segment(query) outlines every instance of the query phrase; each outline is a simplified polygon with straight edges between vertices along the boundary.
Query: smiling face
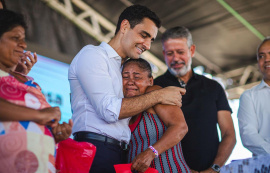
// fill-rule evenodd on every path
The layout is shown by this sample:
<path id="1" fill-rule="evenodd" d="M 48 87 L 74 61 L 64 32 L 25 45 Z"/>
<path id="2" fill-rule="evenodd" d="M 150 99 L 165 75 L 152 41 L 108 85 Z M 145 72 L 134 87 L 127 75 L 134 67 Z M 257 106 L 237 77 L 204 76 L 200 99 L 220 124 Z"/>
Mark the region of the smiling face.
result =
<path id="1" fill-rule="evenodd" d="M 11 69 L 15 67 L 24 55 L 24 49 L 26 49 L 25 36 L 25 30 L 24 28 L 20 26 L 16 26 L 11 30 L 6 32 L 1 36 L 0 41 L 0 63 L 6 67 L 6 68 Z"/>
<path id="2" fill-rule="evenodd" d="M 270 85 L 270 40 L 266 41 L 261 45 L 261 46 L 258 51 L 258 63 L 259 69 L 263 75 L 264 81 Z"/>
<path id="3" fill-rule="evenodd" d="M 127 98 L 136 96 L 144 94 L 148 86 L 152 86 L 153 84 L 153 77 L 149 77 L 149 72 L 139 67 L 138 64 L 134 63 L 130 63 L 126 65 L 122 71 L 123 85 L 123 89 L 124 97 Z"/>
<path id="4" fill-rule="evenodd" d="M 139 58 L 139 57 L 145 50 L 149 50 L 151 46 L 151 44 L 154 40 L 157 34 L 158 30 L 158 29 L 154 22 L 148 18 L 144 18 L 141 23 L 137 24 L 133 29 L 131 28 L 129 23 L 127 20 L 123 20 L 121 27 L 121 32 L 123 33 L 123 37 L 121 40 L 121 51 L 119 54 L 122 58 L 126 58 L 127 57 L 135 59 Z"/>
<path id="5" fill-rule="evenodd" d="M 191 45 L 191 47 L 189 48 L 187 43 L 187 39 L 185 38 L 170 38 L 163 43 L 163 54 L 165 58 L 165 61 L 171 73 L 176 76 L 179 77 L 183 76 L 187 74 L 187 72 L 191 70 L 192 57 L 194 56 L 195 50 L 195 45 Z"/>

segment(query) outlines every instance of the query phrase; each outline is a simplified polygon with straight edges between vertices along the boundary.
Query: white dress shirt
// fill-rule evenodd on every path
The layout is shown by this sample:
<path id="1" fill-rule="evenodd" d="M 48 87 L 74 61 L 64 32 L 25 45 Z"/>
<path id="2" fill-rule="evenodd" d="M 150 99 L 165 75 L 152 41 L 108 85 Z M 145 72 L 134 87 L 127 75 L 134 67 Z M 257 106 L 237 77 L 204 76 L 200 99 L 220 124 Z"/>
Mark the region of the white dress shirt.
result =
<path id="1" fill-rule="evenodd" d="M 240 133 L 243 145 L 253 153 L 253 155 L 258 155 L 270 153 L 270 86 L 263 81 L 260 84 L 246 91 L 241 95 L 240 100 L 240 104 L 238 112 L 238 117 Z"/>
<path id="2" fill-rule="evenodd" d="M 70 83 L 71 95 L 71 105 L 73 113 L 72 118 L 74 125 L 72 131 L 74 133 L 80 131 L 86 131 L 98 133 L 121 141 L 129 142 L 130 138 L 130 130 L 128 126 L 129 119 L 118 120 L 123 96 L 121 69 L 121 61 L 122 59 L 112 47 L 103 41 L 99 46 L 87 45 L 76 55 L 71 64 L 69 69 L 68 78 Z"/>

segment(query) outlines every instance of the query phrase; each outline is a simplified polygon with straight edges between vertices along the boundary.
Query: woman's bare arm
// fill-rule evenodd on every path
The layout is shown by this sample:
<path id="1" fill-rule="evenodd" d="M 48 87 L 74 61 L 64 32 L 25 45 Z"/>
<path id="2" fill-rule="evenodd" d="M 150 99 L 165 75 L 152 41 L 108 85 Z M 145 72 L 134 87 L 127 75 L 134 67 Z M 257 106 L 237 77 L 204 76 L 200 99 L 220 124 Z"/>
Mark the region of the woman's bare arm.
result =
<path id="1" fill-rule="evenodd" d="M 164 122 L 167 127 L 167 129 L 163 135 L 156 143 L 152 145 L 158 152 L 160 154 L 171 148 L 182 140 L 186 133 L 187 133 L 188 129 L 182 110 L 177 106 L 176 106 L 157 104 L 151 110 L 151 108 L 147 110 L 149 112 L 158 115 L 160 119 Z M 152 150 L 148 148 L 143 152 L 136 156 L 132 162 L 132 170 L 137 170 L 143 172 L 147 169 L 152 161 L 155 157 L 155 155 Z M 147 89 L 147 92 L 150 92 L 154 90 L 160 89 L 160 87 L 158 86 L 152 86 Z"/>

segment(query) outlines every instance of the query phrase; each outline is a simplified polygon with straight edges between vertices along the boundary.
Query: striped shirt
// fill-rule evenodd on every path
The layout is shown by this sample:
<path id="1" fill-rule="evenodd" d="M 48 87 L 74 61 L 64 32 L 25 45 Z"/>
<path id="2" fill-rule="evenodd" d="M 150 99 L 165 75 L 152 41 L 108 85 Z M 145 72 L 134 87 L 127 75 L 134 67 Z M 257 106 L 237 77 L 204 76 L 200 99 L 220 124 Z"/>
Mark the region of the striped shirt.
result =
<path id="1" fill-rule="evenodd" d="M 131 129 L 132 133 L 131 135 L 129 155 L 128 159 L 129 163 L 133 160 L 135 156 L 144 151 L 151 145 L 157 142 L 162 136 L 165 132 L 167 128 L 163 122 L 159 118 L 157 115 L 145 112 L 143 112 L 138 118 L 136 122 L 138 123 L 134 129 Z M 157 169 L 161 173 L 178 173 L 180 172 L 187 173 L 191 172 L 184 159 L 182 151 L 181 142 L 178 143 L 178 144 L 164 152 L 159 155 L 159 157 L 154 159 L 151 163 L 150 167 Z"/>

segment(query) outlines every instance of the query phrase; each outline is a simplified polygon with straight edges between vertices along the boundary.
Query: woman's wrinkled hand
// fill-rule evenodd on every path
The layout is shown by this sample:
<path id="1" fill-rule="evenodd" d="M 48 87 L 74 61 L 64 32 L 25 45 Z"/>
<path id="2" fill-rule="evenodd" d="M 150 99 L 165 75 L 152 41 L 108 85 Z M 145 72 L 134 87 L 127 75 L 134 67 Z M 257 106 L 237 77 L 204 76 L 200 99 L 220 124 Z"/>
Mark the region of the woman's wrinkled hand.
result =
<path id="1" fill-rule="evenodd" d="M 152 150 L 148 148 L 149 149 L 147 149 L 143 152 L 142 152 L 133 159 L 132 163 L 131 170 L 135 170 L 141 172 L 145 172 L 149 167 L 152 161 L 155 157 L 155 155 Z"/>
<path id="2" fill-rule="evenodd" d="M 27 75 L 30 71 L 34 65 L 37 61 L 37 55 L 35 51 L 33 54 L 33 56 L 30 51 L 26 51 L 28 52 L 25 52 L 23 58 L 22 56 L 21 62 L 19 62 L 15 70 L 17 72 Z"/>
<path id="3" fill-rule="evenodd" d="M 70 118 L 69 123 L 64 122 L 63 124 L 59 124 L 55 127 L 52 130 L 52 132 L 54 136 L 56 143 L 57 143 L 70 137 L 70 136 L 72 132 L 73 122 Z"/>
<path id="4" fill-rule="evenodd" d="M 43 125 L 47 125 L 53 127 L 57 126 L 58 123 L 61 118 L 61 113 L 59 107 L 50 107 L 46 108 L 43 109 L 39 110 L 38 109 L 38 113 L 36 117 L 33 121 L 39 124 Z"/>

